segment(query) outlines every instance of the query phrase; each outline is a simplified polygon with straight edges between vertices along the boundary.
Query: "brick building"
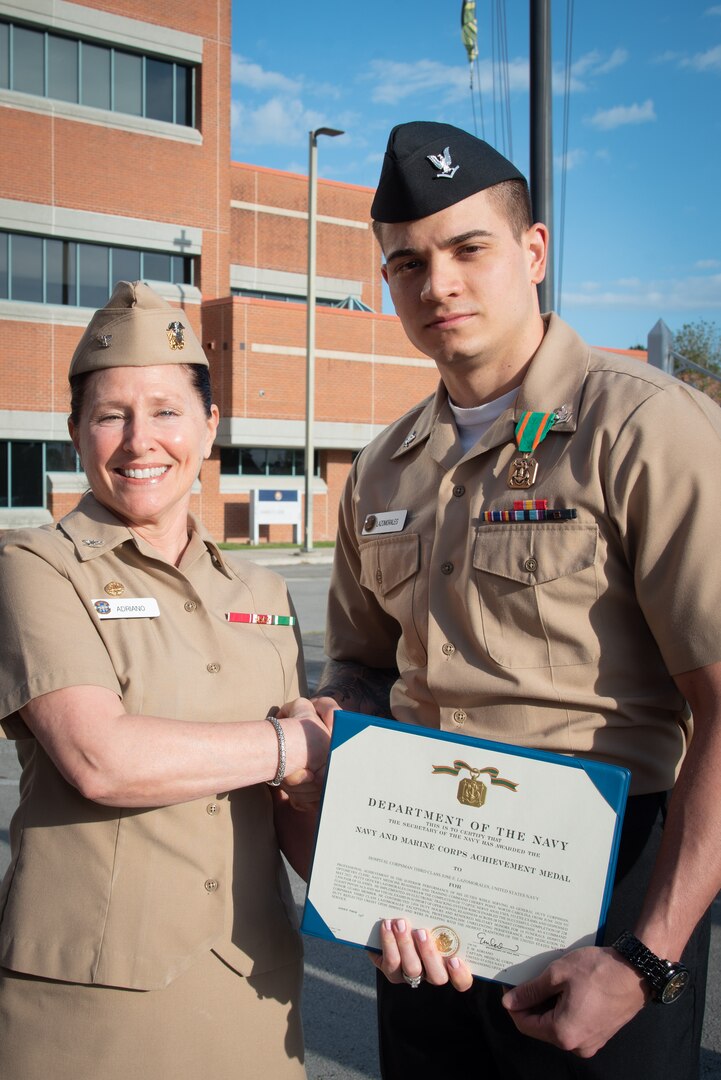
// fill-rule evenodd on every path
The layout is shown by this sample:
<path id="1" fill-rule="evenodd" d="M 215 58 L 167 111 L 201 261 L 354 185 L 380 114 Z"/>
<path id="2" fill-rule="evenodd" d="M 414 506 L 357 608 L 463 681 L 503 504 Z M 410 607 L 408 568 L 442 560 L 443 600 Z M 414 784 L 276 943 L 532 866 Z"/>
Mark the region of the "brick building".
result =
<path id="1" fill-rule="evenodd" d="M 115 280 L 142 278 L 185 311 L 209 354 L 221 422 L 217 447 L 203 469 L 193 505 L 218 538 L 247 539 L 251 493 L 271 487 L 300 490 L 304 487 L 307 178 L 230 162 L 230 0 L 194 4 L 187 0 L 114 0 L 112 7 L 97 0 L 0 0 L 0 431 L 0 527 L 58 518 L 75 504 L 86 483 L 67 435 L 67 370 L 72 351 L 93 310 L 104 303 Z M 409 346 L 395 317 L 382 315 L 378 254 L 368 225 L 371 189 L 320 180 L 318 188 L 314 538 L 334 538 L 339 491 L 354 454 L 386 423 L 436 385 L 435 367 Z M 288 526 L 269 526 L 263 535 L 285 539 Z"/>

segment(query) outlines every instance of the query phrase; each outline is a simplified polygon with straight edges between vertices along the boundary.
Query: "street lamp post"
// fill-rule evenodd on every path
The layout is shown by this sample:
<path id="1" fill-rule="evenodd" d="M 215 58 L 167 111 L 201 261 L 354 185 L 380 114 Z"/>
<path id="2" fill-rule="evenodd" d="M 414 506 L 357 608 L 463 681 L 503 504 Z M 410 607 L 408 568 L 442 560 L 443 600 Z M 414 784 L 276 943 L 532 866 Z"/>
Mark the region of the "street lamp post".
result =
<path id="1" fill-rule="evenodd" d="M 317 138 L 321 135 L 336 137 L 345 133 L 341 130 L 323 127 L 309 132 L 308 236 L 306 350 L 306 401 L 305 424 L 305 494 L 304 517 L 304 551 L 311 551 L 313 547 L 313 496 L 312 485 L 314 469 L 314 439 L 315 357 L 316 260 L 317 157 Z"/>

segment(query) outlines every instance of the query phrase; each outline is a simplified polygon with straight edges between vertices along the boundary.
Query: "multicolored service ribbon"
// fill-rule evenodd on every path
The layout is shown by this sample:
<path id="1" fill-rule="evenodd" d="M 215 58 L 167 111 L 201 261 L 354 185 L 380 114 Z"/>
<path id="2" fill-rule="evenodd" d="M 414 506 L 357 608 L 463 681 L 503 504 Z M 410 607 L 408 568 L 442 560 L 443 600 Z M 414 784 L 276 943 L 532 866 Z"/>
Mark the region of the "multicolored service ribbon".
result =
<path id="1" fill-rule="evenodd" d="M 255 613 L 226 612 L 225 617 L 228 622 L 265 625 L 292 626 L 296 624 L 295 616 Z"/>
<path id="2" fill-rule="evenodd" d="M 518 509 L 508 510 L 504 509 L 483 511 L 483 520 L 488 523 L 493 522 L 534 522 L 576 520 L 578 511 L 574 508 L 551 509 Z"/>

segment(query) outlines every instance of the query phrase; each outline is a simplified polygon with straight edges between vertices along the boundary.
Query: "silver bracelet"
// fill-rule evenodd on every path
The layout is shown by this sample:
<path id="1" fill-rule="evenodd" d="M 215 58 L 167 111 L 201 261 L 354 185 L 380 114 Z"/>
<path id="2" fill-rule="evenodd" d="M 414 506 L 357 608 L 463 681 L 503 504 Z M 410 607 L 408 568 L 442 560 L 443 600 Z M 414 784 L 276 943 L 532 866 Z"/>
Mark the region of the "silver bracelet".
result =
<path id="1" fill-rule="evenodd" d="M 281 724 L 277 717 L 273 715 L 267 715 L 266 720 L 272 724 L 276 732 L 278 743 L 278 766 L 276 774 L 274 778 L 266 782 L 271 786 L 276 787 L 280 785 L 284 779 L 286 767 L 286 748 L 285 735 Z"/>

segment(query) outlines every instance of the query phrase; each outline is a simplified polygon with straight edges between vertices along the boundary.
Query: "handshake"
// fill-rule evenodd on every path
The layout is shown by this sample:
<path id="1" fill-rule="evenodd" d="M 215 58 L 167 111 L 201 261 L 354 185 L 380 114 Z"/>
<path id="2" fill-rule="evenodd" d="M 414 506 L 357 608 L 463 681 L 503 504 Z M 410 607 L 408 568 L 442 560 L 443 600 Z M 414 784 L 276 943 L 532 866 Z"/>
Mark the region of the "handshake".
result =
<path id="1" fill-rule="evenodd" d="M 287 759 L 285 775 L 280 785 L 279 792 L 281 798 L 289 801 L 294 809 L 303 810 L 311 809 L 319 804 L 326 769 L 334 711 L 340 707 L 332 697 L 320 697 L 312 699 L 299 698 L 282 706 L 277 712 L 277 718 L 281 723 L 284 730 Z"/>

